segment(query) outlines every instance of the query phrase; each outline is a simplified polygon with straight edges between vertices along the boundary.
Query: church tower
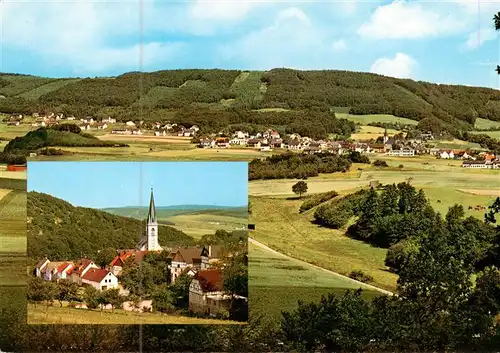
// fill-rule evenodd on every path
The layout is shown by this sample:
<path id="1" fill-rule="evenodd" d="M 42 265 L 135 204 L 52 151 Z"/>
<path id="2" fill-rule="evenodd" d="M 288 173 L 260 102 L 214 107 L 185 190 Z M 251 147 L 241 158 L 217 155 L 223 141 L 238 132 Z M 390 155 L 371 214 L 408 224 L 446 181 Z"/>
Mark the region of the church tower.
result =
<path id="1" fill-rule="evenodd" d="M 154 200 L 153 189 L 151 189 L 149 208 L 148 215 L 146 223 L 146 233 L 145 235 L 138 245 L 139 250 L 156 251 L 161 251 L 162 249 L 158 242 L 158 225 Z"/>
<path id="2" fill-rule="evenodd" d="M 383 143 L 386 144 L 389 139 L 387 131 L 387 128 L 385 128 L 384 133 L 383 139 Z"/>

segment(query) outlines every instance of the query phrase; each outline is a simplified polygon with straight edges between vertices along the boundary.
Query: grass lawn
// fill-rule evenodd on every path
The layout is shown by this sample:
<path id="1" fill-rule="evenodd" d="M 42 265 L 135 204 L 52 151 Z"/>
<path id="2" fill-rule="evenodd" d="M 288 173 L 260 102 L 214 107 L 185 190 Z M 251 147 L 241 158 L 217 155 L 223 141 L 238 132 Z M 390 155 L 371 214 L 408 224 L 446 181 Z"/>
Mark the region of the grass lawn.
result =
<path id="1" fill-rule="evenodd" d="M 374 123 L 397 123 L 409 125 L 417 125 L 418 121 L 405 118 L 397 117 L 393 115 L 380 114 L 360 115 L 353 115 L 346 113 L 336 113 L 335 114 L 337 118 L 341 118 L 353 121 L 357 123 L 363 124 Z"/>
<path id="2" fill-rule="evenodd" d="M 299 215 L 300 200 L 291 200 L 267 197 L 250 197 L 251 211 L 249 222 L 256 224 L 256 230 L 250 232 L 249 236 L 282 253 L 347 276 L 352 270 L 361 270 L 374 278 L 374 285 L 394 292 L 396 285 L 396 276 L 386 270 L 384 263 L 386 253 L 385 249 L 376 248 L 362 242 L 346 237 L 341 230 L 334 230 L 320 227 L 312 223 L 312 212 L 307 212 Z"/>
<path id="3" fill-rule="evenodd" d="M 32 126 L 28 124 L 22 124 L 19 126 L 9 126 L 5 123 L 0 123 L 0 137 L 9 139 L 13 139 L 16 137 L 21 137 L 25 135 L 30 131 L 32 130 Z"/>
<path id="4" fill-rule="evenodd" d="M 27 248 L 27 240 L 26 236 L 10 236 L 0 235 L 0 253 L 24 253 Z"/>
<path id="5" fill-rule="evenodd" d="M 28 324 L 207 324 L 211 325 L 216 324 L 245 324 L 227 320 L 203 319 L 172 315 L 157 313 L 142 313 L 128 312 L 123 310 L 107 311 L 80 309 L 65 307 L 60 307 L 56 302 L 53 307 L 40 304 L 35 307 L 33 304 L 28 304 Z"/>
<path id="6" fill-rule="evenodd" d="M 304 265 L 300 262 L 285 258 L 250 243 L 249 248 L 249 309 L 251 315 L 262 316 L 266 319 L 278 321 L 282 310 L 288 311 L 295 309 L 299 300 L 310 302 L 319 300 L 321 296 L 330 293 L 335 293 L 341 295 L 348 289 L 356 289 L 360 287 L 356 284 L 312 267 Z M 368 290 L 363 292 L 366 299 L 381 295 L 377 292 Z"/>

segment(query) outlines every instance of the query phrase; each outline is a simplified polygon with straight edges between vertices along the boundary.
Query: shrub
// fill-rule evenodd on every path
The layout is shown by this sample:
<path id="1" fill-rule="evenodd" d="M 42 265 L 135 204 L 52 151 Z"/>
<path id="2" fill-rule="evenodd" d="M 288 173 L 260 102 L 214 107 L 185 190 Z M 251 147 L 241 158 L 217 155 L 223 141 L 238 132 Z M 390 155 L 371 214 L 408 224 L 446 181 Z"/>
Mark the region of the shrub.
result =
<path id="1" fill-rule="evenodd" d="M 401 163 L 398 167 L 401 169 L 404 168 L 404 167 Z"/>
<path id="2" fill-rule="evenodd" d="M 301 213 L 310 209 L 337 196 L 339 194 L 335 191 L 329 191 L 323 193 L 309 196 L 301 205 L 299 211 Z"/>
<path id="3" fill-rule="evenodd" d="M 381 160 L 377 160 L 373 162 L 373 165 L 377 167 L 388 167 L 388 166 L 387 162 Z"/>
<path id="4" fill-rule="evenodd" d="M 355 280 L 365 283 L 371 282 L 373 281 L 373 277 L 369 275 L 366 274 L 360 270 L 353 270 L 349 275 L 349 277 Z"/>

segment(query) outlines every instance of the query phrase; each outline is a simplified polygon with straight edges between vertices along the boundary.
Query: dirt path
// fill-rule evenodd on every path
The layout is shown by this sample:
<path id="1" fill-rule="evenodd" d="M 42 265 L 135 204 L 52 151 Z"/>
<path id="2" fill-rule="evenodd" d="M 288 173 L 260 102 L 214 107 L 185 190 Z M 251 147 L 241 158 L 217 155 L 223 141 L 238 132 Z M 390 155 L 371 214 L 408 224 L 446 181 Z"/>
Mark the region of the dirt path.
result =
<path id="1" fill-rule="evenodd" d="M 314 268 L 328 273 L 332 275 L 358 284 L 363 288 L 380 292 L 387 295 L 395 295 L 392 292 L 358 281 L 330 270 L 320 267 L 298 259 L 289 256 L 279 252 L 259 242 L 252 238 L 248 237 L 248 241 L 253 244 L 261 248 L 274 254 L 287 259 L 295 262 L 303 266 Z"/>

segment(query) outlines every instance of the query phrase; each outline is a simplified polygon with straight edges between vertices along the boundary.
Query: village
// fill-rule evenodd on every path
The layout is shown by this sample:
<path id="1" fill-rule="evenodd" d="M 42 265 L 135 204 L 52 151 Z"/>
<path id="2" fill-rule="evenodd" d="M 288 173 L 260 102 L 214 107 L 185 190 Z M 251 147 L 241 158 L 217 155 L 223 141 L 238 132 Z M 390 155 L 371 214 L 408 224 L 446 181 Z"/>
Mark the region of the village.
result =
<path id="1" fill-rule="evenodd" d="M 155 304 L 151 298 L 142 298 L 140 302 L 136 304 L 129 299 L 130 291 L 122 282 L 124 268 L 137 266 L 150 254 L 167 257 L 170 278 L 164 278 L 164 282 L 171 286 L 175 284 L 182 277 L 189 277 L 188 310 L 195 315 L 217 317 L 230 309 L 231 301 L 236 300 L 246 302 L 247 298 L 229 293 L 223 289 L 223 270 L 226 265 L 225 261 L 234 255 L 222 245 L 217 245 L 165 248 L 158 243 L 158 224 L 153 193 L 151 189 L 151 195 L 145 233 L 134 249 L 117 249 L 115 258 L 107 266 L 98 266 L 92 258 L 84 258 L 73 261 L 55 261 L 45 258 L 38 262 L 34 268 L 33 275 L 45 281 L 58 282 L 63 281 L 75 283 L 81 288 L 92 287 L 101 292 L 116 290 L 122 298 L 121 303 L 122 309 L 129 311 L 150 312 L 154 311 Z M 100 303 L 99 309 L 114 309 L 112 304 Z M 85 302 L 76 304 L 74 308 L 90 309 Z"/>
<path id="2" fill-rule="evenodd" d="M 414 138 L 406 138 L 403 132 L 390 136 L 385 128 L 383 136 L 379 136 L 375 139 L 354 141 L 350 139 L 344 140 L 329 139 L 325 140 L 315 140 L 307 136 L 301 136 L 296 133 L 287 134 L 283 136 L 276 130 L 270 129 L 252 134 L 246 131 L 237 130 L 229 133 L 221 131 L 217 134 L 205 134 L 196 124 L 189 127 L 167 121 L 163 122 L 128 121 L 120 124 L 115 118 L 110 117 L 99 120 L 89 116 L 85 118 L 78 119 L 73 116 L 66 117 L 61 113 L 57 114 L 53 113 L 45 115 L 36 113 L 30 116 L 32 128 L 49 127 L 65 123 L 70 123 L 78 125 L 82 131 L 89 132 L 100 131 L 116 135 L 135 135 L 143 137 L 188 138 L 199 148 L 206 149 L 250 149 L 262 152 L 283 151 L 291 151 L 312 154 L 320 153 L 345 154 L 353 151 L 369 155 L 384 155 L 396 157 L 410 157 L 422 155 L 430 155 L 440 159 L 446 159 L 463 160 L 462 167 L 480 169 L 500 169 L 500 157 L 484 151 L 465 149 L 450 149 L 431 147 L 436 140 L 431 132 L 425 132 Z M 14 114 L 4 119 L 8 126 L 20 126 L 26 117 L 21 114 Z"/>

